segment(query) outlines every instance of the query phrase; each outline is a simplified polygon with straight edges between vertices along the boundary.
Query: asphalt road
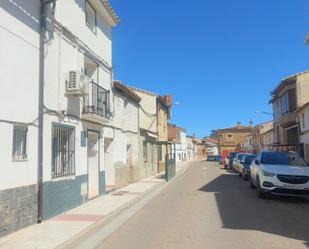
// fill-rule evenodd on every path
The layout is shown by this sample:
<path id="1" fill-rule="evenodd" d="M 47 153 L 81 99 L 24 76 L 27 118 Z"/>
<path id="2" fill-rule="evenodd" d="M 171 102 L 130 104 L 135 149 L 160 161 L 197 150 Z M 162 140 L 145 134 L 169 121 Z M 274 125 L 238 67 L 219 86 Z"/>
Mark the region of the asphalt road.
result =
<path id="1" fill-rule="evenodd" d="M 301 199 L 287 198 L 258 199 L 254 190 L 248 188 L 248 183 L 235 174 L 220 169 L 216 163 L 194 162 L 187 171 L 170 185 L 119 229 L 108 237 L 98 248 L 103 249 L 209 249 L 249 249 L 253 248 L 262 249 L 272 248 L 279 249 L 294 249 L 309 248 L 309 201 Z"/>

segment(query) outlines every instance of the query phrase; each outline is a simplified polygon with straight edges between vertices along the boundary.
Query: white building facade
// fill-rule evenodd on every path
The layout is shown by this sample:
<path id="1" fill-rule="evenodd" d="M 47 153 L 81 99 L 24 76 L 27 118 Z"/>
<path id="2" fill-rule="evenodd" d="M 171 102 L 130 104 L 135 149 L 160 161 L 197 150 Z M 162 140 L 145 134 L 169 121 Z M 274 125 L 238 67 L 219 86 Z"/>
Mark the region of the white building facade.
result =
<path id="1" fill-rule="evenodd" d="M 11 1 L 5 0 L 0 2 L 0 26 L 1 47 L 0 51 L 1 61 L 0 80 L 1 80 L 0 103 L 0 135 L 1 139 L 0 148 L 0 220 L 5 221 L 0 223 L 0 236 L 4 235 L 22 228 L 37 221 L 37 142 L 38 126 L 37 119 L 38 115 L 39 71 L 40 35 L 40 2 L 37 0 L 21 1 Z M 19 215 L 27 210 L 30 210 L 26 216 Z"/>
<path id="2" fill-rule="evenodd" d="M 186 130 L 182 128 L 179 128 L 178 130 L 179 134 L 179 138 L 180 142 L 178 144 L 176 141 L 176 147 L 175 145 L 176 151 L 176 165 L 180 162 L 187 161 L 187 141 Z"/>
<path id="3" fill-rule="evenodd" d="M 104 162 L 105 167 L 106 185 L 108 189 L 118 188 L 137 181 L 141 179 L 142 171 L 140 166 L 141 158 L 140 160 L 139 145 L 139 103 L 141 99 L 129 89 L 129 87 L 119 81 L 114 81 L 114 107 L 113 124 L 109 128 L 109 133 L 113 134 L 112 137 L 105 137 L 105 158 Z"/>
<path id="4" fill-rule="evenodd" d="M 157 146 L 158 136 L 157 125 L 158 121 L 157 108 L 157 98 L 159 95 L 148 91 L 136 88 L 131 87 L 132 91 L 136 94 L 141 98 L 140 104 L 139 117 L 140 141 L 140 157 L 142 161 L 140 167 L 142 168 L 141 175 L 141 179 L 146 177 L 158 173 L 158 153 Z"/>
<path id="5" fill-rule="evenodd" d="M 46 113 L 44 119 L 43 206 L 43 218 L 47 218 L 62 212 L 105 193 L 105 181 L 104 154 L 106 137 L 112 137 L 107 127 L 113 123 L 112 65 L 112 40 L 111 35 L 113 26 L 117 24 L 117 18 L 106 1 L 62 1 L 56 1 L 54 16 L 51 22 L 47 27 L 49 39 L 46 43 L 44 101 Z"/>
<path id="6" fill-rule="evenodd" d="M 5 174 L 1 174 L 0 189 L 8 195 L 24 198 L 24 206 L 32 209 L 26 217 L 20 217 L 20 222 L 15 222 L 14 218 L 21 210 L 17 208 L 0 215 L 9 215 L 13 224 L 5 224 L 5 231 L 10 232 L 36 222 L 38 218 L 46 219 L 72 208 L 88 200 L 105 193 L 104 143 L 106 137 L 111 136 L 107 127 L 113 123 L 112 64 L 111 52 L 112 46 L 112 28 L 118 23 L 118 18 L 107 1 L 82 0 L 74 1 L 59 0 L 49 4 L 44 8 L 46 12 L 44 40 L 44 47 L 40 42 L 40 24 L 39 26 L 41 4 L 39 0 L 24 1 L 20 0 L 5 0 L 0 2 L 0 18 L 5 27 L 0 29 L 1 35 L 4 39 L 1 57 L 13 60 L 2 63 L 1 79 L 7 79 L 1 91 L 2 106 L 10 106 L 10 109 L 1 111 L 0 135 L 6 140 L 0 159 Z M 39 97 L 43 100 L 44 110 L 43 123 L 42 164 L 42 177 L 38 176 L 38 121 Z M 39 96 L 40 76 L 44 70 L 44 96 Z M 44 52 L 44 61 L 40 60 L 41 48 Z M 38 178 L 42 180 L 42 189 L 38 188 Z M 37 213 L 39 204 L 41 204 L 41 213 Z"/>

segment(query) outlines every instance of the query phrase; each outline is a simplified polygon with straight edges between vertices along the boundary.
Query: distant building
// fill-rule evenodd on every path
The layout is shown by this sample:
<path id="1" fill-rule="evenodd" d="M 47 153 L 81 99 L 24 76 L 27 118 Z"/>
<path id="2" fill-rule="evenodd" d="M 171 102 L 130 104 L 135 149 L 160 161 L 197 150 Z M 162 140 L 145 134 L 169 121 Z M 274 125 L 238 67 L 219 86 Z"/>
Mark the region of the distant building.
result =
<path id="1" fill-rule="evenodd" d="M 147 176 L 150 176 L 158 172 L 158 153 L 157 144 L 158 138 L 157 125 L 158 121 L 157 108 L 157 99 L 159 95 L 155 93 L 138 88 L 130 87 L 131 90 L 138 95 L 141 99 L 140 103 L 139 120 L 140 142 L 140 152 L 142 160 L 142 166 L 144 170 L 143 174 L 144 174 L 143 178 Z"/>
<path id="2" fill-rule="evenodd" d="M 268 149 L 267 145 L 272 145 L 273 143 L 273 141 L 269 135 L 267 138 L 266 133 L 267 135 L 271 134 L 268 132 L 273 129 L 273 122 L 274 121 L 270 120 L 257 125 L 253 128 L 252 134 L 253 144 L 253 149 L 256 153 L 257 152 L 263 149 Z M 264 142 L 263 140 L 264 138 Z"/>
<path id="3" fill-rule="evenodd" d="M 196 143 L 196 156 L 195 154 L 196 160 L 205 160 L 207 158 L 206 147 L 204 140 L 199 138 L 197 138 L 195 139 Z"/>
<path id="4" fill-rule="evenodd" d="M 163 144 L 168 141 L 168 122 L 170 118 L 170 110 L 172 106 L 172 99 L 171 95 L 166 95 L 164 96 L 158 96 L 157 99 L 157 121 L 158 143 L 157 147 L 158 151 L 158 170 L 157 168 L 158 173 L 161 172 L 165 171 L 165 168 L 167 149 L 166 145 Z"/>
<path id="5" fill-rule="evenodd" d="M 196 140 L 194 136 L 191 136 L 187 135 L 187 155 L 188 161 L 192 161 L 196 160 Z"/>
<path id="6" fill-rule="evenodd" d="M 179 127 L 173 124 L 169 124 L 168 127 L 168 139 L 176 144 L 176 149 L 175 153 L 176 159 L 176 163 L 177 163 L 188 160 L 187 159 L 187 144 L 186 129 Z"/>
<path id="7" fill-rule="evenodd" d="M 210 138 L 204 138 L 203 140 L 205 144 L 207 157 L 209 155 L 218 155 L 219 153 L 218 145 L 218 141 Z"/>
<path id="8" fill-rule="evenodd" d="M 239 150 L 241 149 L 241 145 L 245 142 L 248 136 L 248 135 L 252 134 L 252 126 L 244 126 L 239 123 L 235 126 L 227 128 L 219 129 L 217 131 L 219 138 L 219 150 L 221 154 L 223 150 L 224 151 L 232 151 Z"/>
<path id="9" fill-rule="evenodd" d="M 299 122 L 300 118 L 299 117 L 298 109 L 302 108 L 305 104 L 309 102 L 309 71 L 305 71 L 300 73 L 289 76 L 282 80 L 278 85 L 272 92 L 272 97 L 270 102 L 273 106 L 274 120 L 274 142 L 278 144 L 299 144 L 301 140 L 300 138 L 301 136 Z"/>
<path id="10" fill-rule="evenodd" d="M 104 160 L 106 180 L 106 186 L 108 190 L 121 187 L 133 182 L 139 181 L 142 177 L 143 169 L 140 164 L 139 145 L 139 103 L 142 99 L 136 94 L 125 84 L 119 81 L 113 81 L 114 105 L 114 109 L 113 126 L 106 129 L 106 136 L 104 140 L 105 147 L 104 148 L 105 156 Z"/>

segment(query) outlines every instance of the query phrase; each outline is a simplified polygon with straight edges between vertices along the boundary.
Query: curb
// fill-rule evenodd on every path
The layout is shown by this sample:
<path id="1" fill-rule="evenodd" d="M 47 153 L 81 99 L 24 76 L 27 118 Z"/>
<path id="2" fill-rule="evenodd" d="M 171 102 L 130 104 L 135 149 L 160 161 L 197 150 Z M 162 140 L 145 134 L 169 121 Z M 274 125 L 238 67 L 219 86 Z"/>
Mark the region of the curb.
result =
<path id="1" fill-rule="evenodd" d="M 144 199 L 153 192 L 161 187 L 163 189 L 160 192 L 184 174 L 189 167 L 189 164 L 192 162 L 187 162 L 183 167 L 183 168 L 179 170 L 174 178 L 167 182 L 165 181 L 159 183 L 147 190 L 141 195 L 129 202 L 121 206 L 113 211 L 101 220 L 91 225 L 85 229 L 68 240 L 62 243 L 55 248 L 60 249 L 65 249 L 74 248 L 81 242 L 92 234 L 93 234 L 100 228 L 102 228 L 113 221 L 116 218 L 126 211 L 128 209 Z"/>

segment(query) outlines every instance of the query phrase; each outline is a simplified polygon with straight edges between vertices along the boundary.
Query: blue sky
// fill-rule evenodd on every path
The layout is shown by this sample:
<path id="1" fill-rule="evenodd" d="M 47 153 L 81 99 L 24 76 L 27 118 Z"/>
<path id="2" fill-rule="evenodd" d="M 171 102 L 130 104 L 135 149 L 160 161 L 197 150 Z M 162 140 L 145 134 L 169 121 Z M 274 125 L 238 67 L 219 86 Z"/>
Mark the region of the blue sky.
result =
<path id="1" fill-rule="evenodd" d="M 257 110 L 272 111 L 268 101 L 270 97 L 269 93 L 283 77 L 309 68 L 309 46 L 304 46 L 304 39 L 309 30 L 309 0 L 193 0 L 189 1 L 181 0 L 111 0 L 112 5 L 122 20 L 114 30 L 113 35 L 113 62 L 115 78 L 134 86 L 142 88 L 162 94 L 171 93 L 175 102 L 181 103 L 173 106 L 173 122 L 187 129 L 190 134 L 194 133 L 198 136 L 206 136 L 213 129 L 234 125 L 238 120 L 247 125 L 250 119 L 256 124 L 272 117 L 254 112 Z"/>

